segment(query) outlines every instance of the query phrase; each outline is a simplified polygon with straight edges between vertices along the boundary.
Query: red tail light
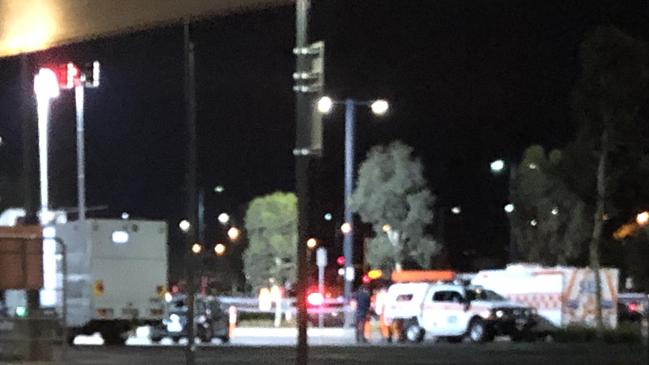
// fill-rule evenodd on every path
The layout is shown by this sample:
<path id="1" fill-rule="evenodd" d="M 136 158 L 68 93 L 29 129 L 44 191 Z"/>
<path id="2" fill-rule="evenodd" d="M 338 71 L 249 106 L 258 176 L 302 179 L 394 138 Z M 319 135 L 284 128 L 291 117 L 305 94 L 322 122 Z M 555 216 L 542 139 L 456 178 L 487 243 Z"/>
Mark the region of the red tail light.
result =
<path id="1" fill-rule="evenodd" d="M 627 304 L 627 309 L 631 312 L 637 312 L 639 308 L 638 304 L 634 302 Z"/>

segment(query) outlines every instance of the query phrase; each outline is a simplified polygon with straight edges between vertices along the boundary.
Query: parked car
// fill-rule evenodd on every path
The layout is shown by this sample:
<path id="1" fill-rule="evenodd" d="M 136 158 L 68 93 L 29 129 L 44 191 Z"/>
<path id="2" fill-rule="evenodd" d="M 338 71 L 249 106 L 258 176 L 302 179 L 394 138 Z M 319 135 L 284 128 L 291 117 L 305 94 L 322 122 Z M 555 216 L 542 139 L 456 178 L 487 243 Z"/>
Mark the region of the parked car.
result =
<path id="1" fill-rule="evenodd" d="M 215 296 L 209 296 L 198 295 L 195 297 L 194 324 L 194 335 L 204 342 L 209 342 L 214 338 L 218 338 L 224 343 L 228 342 L 230 338 L 227 308 L 225 308 Z M 187 336 L 187 299 L 185 294 L 172 296 L 167 303 L 166 311 L 162 326 L 152 329 L 151 334 L 151 341 L 158 342 L 165 337 L 170 337 L 175 343 L 179 342 L 181 338 Z"/>

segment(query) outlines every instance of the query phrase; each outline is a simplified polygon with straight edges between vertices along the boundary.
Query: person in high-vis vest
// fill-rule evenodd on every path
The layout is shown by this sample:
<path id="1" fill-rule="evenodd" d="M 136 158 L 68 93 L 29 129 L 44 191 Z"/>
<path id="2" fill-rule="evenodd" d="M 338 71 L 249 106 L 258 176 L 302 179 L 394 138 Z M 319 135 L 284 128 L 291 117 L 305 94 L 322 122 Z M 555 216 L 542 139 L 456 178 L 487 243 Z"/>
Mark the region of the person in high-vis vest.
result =
<path id="1" fill-rule="evenodd" d="M 375 306 L 374 306 L 376 315 L 378 315 L 379 319 L 379 327 L 382 338 L 388 342 L 392 342 L 393 338 L 393 334 L 392 321 L 388 320 L 385 316 L 385 308 L 387 301 L 387 289 L 384 287 L 382 287 L 377 290 L 375 302 Z"/>

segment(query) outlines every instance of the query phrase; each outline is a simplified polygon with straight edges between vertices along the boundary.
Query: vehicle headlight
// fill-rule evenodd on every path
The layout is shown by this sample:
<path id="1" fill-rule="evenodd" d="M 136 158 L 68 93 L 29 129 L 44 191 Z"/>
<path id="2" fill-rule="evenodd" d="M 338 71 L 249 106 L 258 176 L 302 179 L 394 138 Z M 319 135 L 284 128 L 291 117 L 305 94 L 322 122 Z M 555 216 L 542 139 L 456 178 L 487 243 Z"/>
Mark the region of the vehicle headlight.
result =
<path id="1" fill-rule="evenodd" d="M 492 311 L 490 310 L 484 310 L 479 313 L 480 317 L 484 318 L 488 318 L 491 317 Z"/>
<path id="2" fill-rule="evenodd" d="M 180 322 L 180 317 L 176 314 L 171 314 L 169 318 L 171 322 Z"/>
<path id="3" fill-rule="evenodd" d="M 504 311 L 502 310 L 499 310 L 495 311 L 495 316 L 498 318 L 502 318 L 504 315 Z"/>

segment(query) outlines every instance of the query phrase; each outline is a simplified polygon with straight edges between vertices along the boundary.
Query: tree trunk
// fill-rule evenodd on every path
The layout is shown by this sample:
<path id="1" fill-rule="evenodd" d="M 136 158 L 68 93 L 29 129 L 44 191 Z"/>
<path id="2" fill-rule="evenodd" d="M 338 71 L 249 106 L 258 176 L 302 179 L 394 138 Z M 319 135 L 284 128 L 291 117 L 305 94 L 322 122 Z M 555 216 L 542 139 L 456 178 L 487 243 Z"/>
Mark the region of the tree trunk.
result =
<path id="1" fill-rule="evenodd" d="M 605 213 L 606 185 L 606 166 L 608 154 L 608 132 L 604 130 L 601 137 L 601 149 L 597 172 L 597 186 L 596 209 L 594 216 L 594 222 L 592 238 L 589 247 L 589 251 L 590 267 L 594 274 L 595 278 L 595 293 L 596 315 L 596 321 L 598 336 L 602 334 L 604 325 L 602 311 L 602 296 L 600 270 L 600 261 L 599 248 L 602 235 Z"/>

